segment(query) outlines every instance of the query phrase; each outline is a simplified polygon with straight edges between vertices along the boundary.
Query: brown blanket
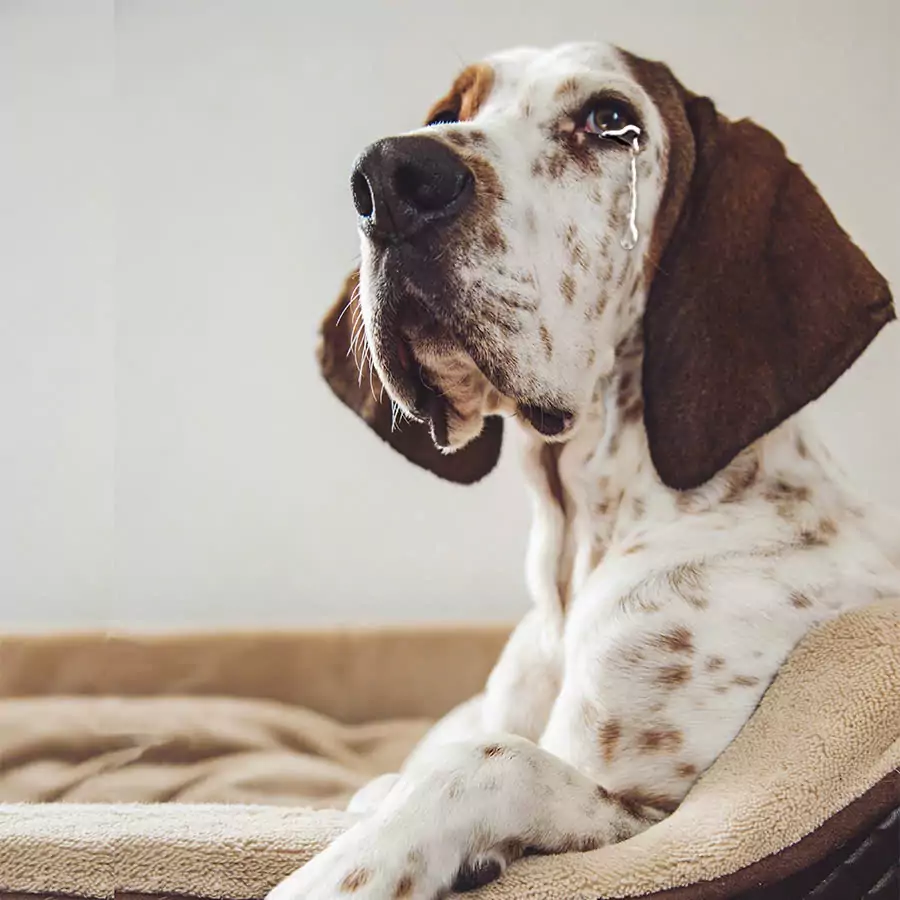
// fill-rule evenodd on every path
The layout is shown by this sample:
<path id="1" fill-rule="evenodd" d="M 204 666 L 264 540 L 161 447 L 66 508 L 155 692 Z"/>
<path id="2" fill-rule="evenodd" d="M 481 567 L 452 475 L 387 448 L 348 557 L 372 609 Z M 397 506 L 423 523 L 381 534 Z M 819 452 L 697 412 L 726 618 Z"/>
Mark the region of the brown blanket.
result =
<path id="1" fill-rule="evenodd" d="M 257 898 L 350 823 L 345 813 L 270 805 L 337 802 L 378 770 L 393 768 L 430 719 L 461 698 L 448 686 L 463 668 L 481 683 L 506 629 L 422 633 L 423 647 L 413 633 L 294 636 L 259 652 L 257 639 L 180 639 L 131 642 L 130 653 L 93 643 L 73 668 L 53 642 L 0 644 L 0 732 L 0 789 L 6 799 L 126 800 L 153 799 L 264 801 L 268 806 L 57 804 L 0 806 L 0 888 L 23 891 L 59 891 L 104 897 L 120 891 L 240 898 Z M 900 765 L 900 604 L 884 603 L 825 625 L 795 651 L 749 724 L 672 817 L 629 842 L 589 853 L 523 860 L 481 894 L 486 898 L 613 898 L 637 896 L 721 877 L 783 851 L 870 790 L 900 790 L 889 774 Z M 343 718 L 360 722 L 368 708 L 394 720 L 343 726 L 326 713 L 331 702 L 342 706 Z M 161 691 L 171 689 L 173 671 L 179 696 L 147 697 L 155 681 Z M 291 681 L 278 673 L 305 668 L 311 681 Z M 59 686 L 79 699 L 41 696 Z M 111 677 L 126 697 L 108 698 Z M 333 679 L 326 686 L 315 679 L 323 670 Z M 475 686 L 456 684 L 463 696 Z M 440 700 L 428 701 L 429 685 Z"/>

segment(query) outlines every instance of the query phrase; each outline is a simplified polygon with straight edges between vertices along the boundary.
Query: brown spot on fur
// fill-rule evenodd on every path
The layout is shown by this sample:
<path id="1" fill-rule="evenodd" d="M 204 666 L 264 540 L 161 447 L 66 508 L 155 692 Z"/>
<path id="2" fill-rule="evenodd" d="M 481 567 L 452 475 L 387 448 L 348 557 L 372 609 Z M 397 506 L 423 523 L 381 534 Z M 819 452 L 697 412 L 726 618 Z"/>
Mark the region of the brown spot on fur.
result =
<path id="1" fill-rule="evenodd" d="M 793 606 L 798 609 L 804 609 L 812 606 L 812 601 L 807 595 L 799 591 L 792 591 L 789 596 L 790 601 Z"/>
<path id="2" fill-rule="evenodd" d="M 639 732 L 637 744 L 639 749 L 645 752 L 671 752 L 678 749 L 683 743 L 683 736 L 680 731 L 673 729 L 652 729 Z"/>
<path id="3" fill-rule="evenodd" d="M 565 171 L 567 163 L 567 158 L 564 152 L 559 150 L 548 155 L 547 160 L 547 173 L 549 177 L 555 180 L 559 179 Z"/>
<path id="4" fill-rule="evenodd" d="M 482 753 L 485 758 L 491 758 L 504 755 L 504 751 L 502 745 L 492 744 L 483 748 Z"/>
<path id="5" fill-rule="evenodd" d="M 560 291 L 567 304 L 572 304 L 574 300 L 576 291 L 576 283 L 570 273 L 564 273 L 560 282 Z"/>
<path id="6" fill-rule="evenodd" d="M 709 671 L 715 671 L 724 667 L 725 663 L 724 657 L 716 656 L 711 656 L 706 659 L 705 668 Z"/>
<path id="7" fill-rule="evenodd" d="M 639 421 L 643 418 L 644 410 L 644 405 L 642 397 L 637 397 L 622 410 L 622 418 L 623 422 L 632 424 Z"/>
<path id="8" fill-rule="evenodd" d="M 672 665 L 660 668 L 657 673 L 656 682 L 665 687 L 673 688 L 685 684 L 690 678 L 691 674 L 691 670 L 690 666 L 684 665 Z"/>
<path id="9" fill-rule="evenodd" d="M 805 503 L 809 498 L 809 488 L 801 484 L 792 484 L 779 478 L 778 480 L 769 485 L 763 492 L 763 496 L 771 503 L 778 504 L 778 513 L 782 518 L 789 519 L 792 514 L 792 507 L 798 503 Z"/>
<path id="10" fill-rule="evenodd" d="M 827 546 L 831 540 L 837 533 L 837 526 L 833 520 L 827 518 L 821 520 L 818 524 L 815 530 L 804 529 L 800 531 L 799 539 L 802 546 L 809 548 Z"/>
<path id="11" fill-rule="evenodd" d="M 469 143 L 469 138 L 466 132 L 452 130 L 441 134 L 444 141 L 460 148 L 465 148 Z"/>
<path id="12" fill-rule="evenodd" d="M 462 796 L 465 791 L 466 784 L 462 778 L 455 778 L 449 784 L 447 792 L 449 798 L 455 800 Z"/>
<path id="13" fill-rule="evenodd" d="M 622 733 L 622 726 L 620 721 L 616 719 L 611 719 L 602 726 L 599 739 L 600 745 L 604 760 L 608 763 L 613 762 Z"/>
<path id="14" fill-rule="evenodd" d="M 553 352 L 553 344 L 552 337 L 549 330 L 544 323 L 540 323 L 539 329 L 540 337 L 548 360 L 552 358 Z"/>
<path id="15" fill-rule="evenodd" d="M 738 464 L 729 473 L 724 494 L 721 503 L 733 503 L 742 500 L 747 492 L 756 482 L 759 471 L 759 459 L 754 456 L 747 464 Z"/>
<path id="16" fill-rule="evenodd" d="M 593 366 L 596 360 L 596 352 L 594 348 L 589 348 L 587 354 L 586 361 L 588 366 Z"/>
<path id="17" fill-rule="evenodd" d="M 406 873 L 398 882 L 393 895 L 395 900 L 402 900 L 402 898 L 407 897 L 413 892 L 414 882 L 412 875 Z"/>
<path id="18" fill-rule="evenodd" d="M 538 158 L 533 161 L 531 167 L 531 173 L 533 177 L 542 177 L 544 173 L 544 165 L 542 159 Z"/>
<path id="19" fill-rule="evenodd" d="M 651 818 L 646 815 L 646 808 L 670 814 L 676 810 L 679 804 L 677 800 L 658 793 L 639 790 L 629 790 L 614 795 L 619 804 L 634 818 L 647 822 Z"/>
<path id="20" fill-rule="evenodd" d="M 758 677 L 739 675 L 733 679 L 733 684 L 740 686 L 754 686 L 758 684 L 760 680 Z"/>
<path id="21" fill-rule="evenodd" d="M 506 241 L 499 227 L 494 222 L 490 222 L 484 227 L 483 237 L 484 245 L 487 250 L 493 253 L 502 253 L 506 251 L 507 247 Z"/>
<path id="22" fill-rule="evenodd" d="M 685 778 L 689 778 L 694 777 L 697 773 L 697 768 L 695 765 L 682 763 L 676 767 L 676 773 L 678 777 Z"/>
<path id="23" fill-rule="evenodd" d="M 633 373 L 626 371 L 621 377 L 618 387 L 617 403 L 620 407 L 629 404 L 634 398 L 636 394 L 635 387 L 636 380 Z"/>
<path id="24" fill-rule="evenodd" d="M 702 569 L 696 564 L 687 563 L 676 567 L 669 572 L 667 577 L 672 589 L 690 605 L 698 609 L 704 609 L 710 604 L 705 592 L 705 582 Z"/>
<path id="25" fill-rule="evenodd" d="M 802 459 L 806 459 L 809 457 L 809 453 L 808 448 L 802 436 L 797 438 L 797 451 L 799 455 Z"/>
<path id="26" fill-rule="evenodd" d="M 362 868 L 357 868 L 349 873 L 343 880 L 340 885 L 340 890 L 344 892 L 354 892 L 366 884 L 371 878 L 371 873 L 368 869 Z"/>
<path id="27" fill-rule="evenodd" d="M 634 543 L 629 546 L 623 551 L 623 555 L 632 555 L 641 552 L 646 549 L 646 544 L 638 541 Z"/>
<path id="28" fill-rule="evenodd" d="M 692 632 L 687 628 L 683 626 L 677 626 L 667 631 L 662 633 L 655 637 L 653 643 L 661 649 L 667 652 L 693 654 L 695 650 L 692 639 Z"/>
<path id="29" fill-rule="evenodd" d="M 554 99 L 562 99 L 568 95 L 577 93 L 579 88 L 579 81 L 574 77 L 569 77 L 559 84 L 554 93 Z"/>

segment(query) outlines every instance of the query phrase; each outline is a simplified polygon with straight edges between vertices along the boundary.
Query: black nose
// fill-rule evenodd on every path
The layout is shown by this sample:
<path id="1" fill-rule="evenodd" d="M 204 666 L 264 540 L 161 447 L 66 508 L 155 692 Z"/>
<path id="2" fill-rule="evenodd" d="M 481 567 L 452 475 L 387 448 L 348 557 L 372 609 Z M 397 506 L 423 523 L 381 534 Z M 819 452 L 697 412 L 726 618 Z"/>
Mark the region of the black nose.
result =
<path id="1" fill-rule="evenodd" d="M 473 177 L 471 171 L 452 150 L 437 140 L 421 136 L 405 136 L 381 140 L 369 146 L 358 159 L 354 167 L 351 182 L 354 203 L 365 230 L 375 236 L 393 240 L 410 238 L 427 226 L 451 219 L 465 207 L 473 193 Z"/>

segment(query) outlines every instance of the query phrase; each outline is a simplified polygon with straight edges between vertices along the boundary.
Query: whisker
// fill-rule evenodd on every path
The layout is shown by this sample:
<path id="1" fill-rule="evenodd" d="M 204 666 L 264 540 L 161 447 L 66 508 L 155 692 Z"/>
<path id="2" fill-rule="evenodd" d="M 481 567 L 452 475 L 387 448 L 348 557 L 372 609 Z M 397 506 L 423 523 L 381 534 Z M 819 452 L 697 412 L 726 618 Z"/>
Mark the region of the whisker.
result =
<path id="1" fill-rule="evenodd" d="M 343 317 L 347 311 L 353 303 L 353 298 L 351 297 L 340 313 L 335 323 L 335 327 L 340 324 Z"/>

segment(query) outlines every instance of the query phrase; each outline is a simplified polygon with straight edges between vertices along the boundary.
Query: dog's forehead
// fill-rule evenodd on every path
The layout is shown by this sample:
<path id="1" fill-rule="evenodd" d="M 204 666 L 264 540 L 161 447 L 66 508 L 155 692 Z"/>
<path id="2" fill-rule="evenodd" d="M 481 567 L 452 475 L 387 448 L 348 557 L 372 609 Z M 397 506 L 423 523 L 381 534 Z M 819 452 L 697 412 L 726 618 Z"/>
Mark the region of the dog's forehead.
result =
<path id="1" fill-rule="evenodd" d="M 630 76 L 630 72 L 621 52 L 612 45 L 600 42 L 563 44 L 552 48 L 521 47 L 507 50 L 488 57 L 485 62 L 493 71 L 493 87 L 489 100 L 490 104 L 505 105 L 532 91 L 538 91 L 542 88 L 553 90 L 559 83 L 574 77 L 590 75 L 596 77 L 606 74 L 618 78 Z"/>

